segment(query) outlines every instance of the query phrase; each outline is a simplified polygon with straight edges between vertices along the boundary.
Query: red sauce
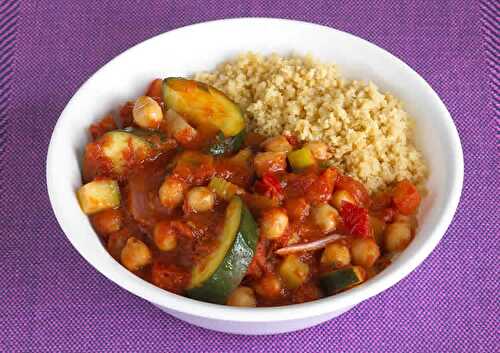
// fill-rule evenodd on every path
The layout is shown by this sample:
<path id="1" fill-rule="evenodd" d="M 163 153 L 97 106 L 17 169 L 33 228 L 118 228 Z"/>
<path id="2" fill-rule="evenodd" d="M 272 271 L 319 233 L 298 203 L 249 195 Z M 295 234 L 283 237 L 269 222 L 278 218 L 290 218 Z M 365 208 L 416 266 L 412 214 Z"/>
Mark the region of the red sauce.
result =
<path id="1" fill-rule="evenodd" d="M 325 296 L 319 282 L 320 275 L 334 268 L 321 260 L 324 249 L 294 254 L 308 270 L 299 286 L 291 286 L 280 271 L 284 258 L 276 254 L 276 250 L 290 245 L 317 241 L 329 234 L 313 215 L 315 207 L 329 203 L 333 193 L 338 190 L 347 191 L 355 201 L 355 205 L 343 203 L 343 209 L 330 211 L 337 214 L 335 232 L 347 237 L 337 242 L 350 249 L 353 241 L 360 237 L 383 239 L 371 223 L 370 216 L 379 220 L 379 229 L 396 220 L 401 223 L 401 216 L 413 216 L 420 202 L 420 196 L 414 186 L 406 181 L 396 184 L 394 189 L 370 196 L 363 184 L 333 168 L 322 169 L 315 165 L 303 171 L 292 171 L 288 165 L 285 170 L 257 175 L 252 165 L 254 156 L 262 151 L 261 144 L 265 138 L 254 133 L 248 133 L 242 148 L 248 148 L 253 152 L 248 160 L 233 159 L 235 152 L 228 155 L 214 157 L 207 152 L 207 147 L 215 137 L 213 127 L 197 127 L 197 137 L 191 141 L 174 141 L 163 137 L 160 132 L 147 132 L 146 141 L 151 144 L 153 152 L 143 155 L 134 152 L 132 144 L 123 154 L 124 169 L 118 173 L 113 163 L 102 153 L 106 140 L 101 138 L 104 133 L 117 128 L 109 116 L 91 127 L 92 137 L 97 140 L 86 145 L 82 179 L 87 182 L 97 178 L 108 177 L 120 181 L 121 203 L 119 208 L 98 213 L 91 218 L 96 230 L 103 239 L 110 254 L 119 261 L 129 238 L 134 237 L 143 242 L 151 253 L 151 261 L 135 273 L 141 277 L 166 290 L 183 295 L 190 282 L 193 267 L 212 253 L 219 246 L 218 236 L 222 230 L 227 201 L 220 197 L 215 197 L 215 202 L 207 211 L 199 212 L 195 211 L 185 212 L 188 192 L 195 186 L 206 187 L 213 177 L 218 177 L 239 187 L 242 200 L 250 210 L 259 226 L 263 227 L 261 214 L 273 209 L 280 209 L 288 216 L 288 223 L 282 234 L 275 238 L 260 237 L 253 259 L 242 282 L 253 289 L 259 306 L 282 305 L 307 302 Z M 179 201 L 172 200 L 173 207 L 163 206 L 159 191 L 165 178 L 173 176 L 183 184 Z M 380 242 L 381 256 L 374 265 L 364 269 L 370 277 L 387 267 L 391 260 Z M 173 235 L 176 239 L 172 249 L 162 250 L 156 245 L 154 235 L 155 227 L 167 236 Z M 128 103 L 120 110 L 121 126 L 132 126 L 132 103 Z M 146 94 L 161 102 L 161 80 L 154 80 Z M 301 148 L 301 143 L 292 136 L 286 136 L 294 148 Z M 351 258 L 355 265 L 364 266 L 357 259 Z"/>

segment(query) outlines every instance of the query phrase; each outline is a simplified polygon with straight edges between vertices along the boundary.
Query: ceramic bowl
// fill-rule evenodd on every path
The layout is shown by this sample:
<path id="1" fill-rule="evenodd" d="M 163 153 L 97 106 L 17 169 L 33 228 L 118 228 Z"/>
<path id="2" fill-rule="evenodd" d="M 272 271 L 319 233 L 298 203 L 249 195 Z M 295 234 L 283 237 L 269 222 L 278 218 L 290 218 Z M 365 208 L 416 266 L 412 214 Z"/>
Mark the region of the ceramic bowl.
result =
<path id="1" fill-rule="evenodd" d="M 315 24 L 279 19 L 245 18 L 201 23 L 164 33 L 135 46 L 108 62 L 83 84 L 64 109 L 53 131 L 47 158 L 47 182 L 50 199 L 56 217 L 67 238 L 84 258 L 99 272 L 126 290 L 152 303 L 162 310 L 184 321 L 213 330 L 243 334 L 268 334 L 292 331 L 312 326 L 340 315 L 357 304 L 392 286 L 413 271 L 433 250 L 450 224 L 459 200 L 463 178 L 463 157 L 459 136 L 448 111 L 438 96 L 422 77 L 400 60 L 377 46 L 350 34 Z M 89 137 L 87 133 L 89 125 L 124 102 L 142 94 L 153 77 L 188 76 L 198 71 L 211 69 L 225 60 L 245 51 L 252 51 L 264 54 L 311 54 L 323 61 L 337 63 L 343 73 L 348 79 L 371 80 L 383 90 L 390 91 L 404 102 L 407 110 L 416 121 L 416 144 L 423 154 L 429 166 L 430 174 L 427 185 L 429 193 L 423 202 L 419 216 L 420 226 L 412 243 L 386 270 L 358 287 L 331 297 L 303 304 L 265 308 L 239 308 L 205 303 L 170 293 L 143 280 L 124 268 L 109 255 L 91 226 L 87 217 L 80 209 L 75 192 L 81 185 L 81 155 Z"/>

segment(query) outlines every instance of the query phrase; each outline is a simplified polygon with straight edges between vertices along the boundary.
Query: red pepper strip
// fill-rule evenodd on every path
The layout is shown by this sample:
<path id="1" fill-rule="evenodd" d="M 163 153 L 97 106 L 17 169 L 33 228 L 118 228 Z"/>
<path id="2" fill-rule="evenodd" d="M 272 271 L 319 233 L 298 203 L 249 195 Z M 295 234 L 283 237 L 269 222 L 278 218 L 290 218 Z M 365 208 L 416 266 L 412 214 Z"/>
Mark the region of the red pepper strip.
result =
<path id="1" fill-rule="evenodd" d="M 262 176 L 261 180 L 257 181 L 254 186 L 257 192 L 263 194 L 268 197 L 275 198 L 280 198 L 283 194 L 283 190 L 279 180 L 276 176 L 271 173 L 267 173 Z"/>
<path id="2" fill-rule="evenodd" d="M 368 211 L 365 207 L 359 207 L 351 203 L 343 201 L 341 207 L 340 212 L 343 222 L 345 226 L 348 230 L 351 235 L 363 237 L 371 237 L 371 227 L 370 227 Z"/>

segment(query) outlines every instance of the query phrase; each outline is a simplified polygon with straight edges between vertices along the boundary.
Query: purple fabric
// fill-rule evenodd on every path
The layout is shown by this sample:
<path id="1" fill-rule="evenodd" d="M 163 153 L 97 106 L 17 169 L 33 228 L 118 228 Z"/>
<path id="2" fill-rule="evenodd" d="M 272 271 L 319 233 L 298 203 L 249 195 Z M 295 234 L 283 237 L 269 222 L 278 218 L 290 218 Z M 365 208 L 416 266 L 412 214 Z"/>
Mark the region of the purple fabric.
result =
<path id="1" fill-rule="evenodd" d="M 393 352 L 500 352 L 498 329 L 499 319 L 499 254 L 498 122 L 500 102 L 498 93 L 499 73 L 499 4 L 494 1 L 402 1 L 396 0 L 331 2 L 324 0 L 256 0 L 238 3 L 228 0 L 206 1 L 173 0 L 75 1 L 0 1 L 0 294 L 0 352 L 61 352 L 244 351 L 267 352 L 287 351 Z M 392 288 L 360 305 L 338 318 L 313 328 L 280 336 L 248 337 L 223 334 L 195 327 L 173 318 L 115 285 L 91 267 L 67 241 L 52 213 L 45 186 L 45 158 L 51 131 L 61 111 L 80 85 L 103 64 L 134 44 L 171 29 L 201 21 L 240 16 L 278 17 L 305 20 L 337 28 L 367 39 L 397 55 L 415 69 L 432 85 L 450 110 L 461 136 L 465 157 L 465 184 L 457 215 L 441 242 L 428 259 L 408 277 Z"/>

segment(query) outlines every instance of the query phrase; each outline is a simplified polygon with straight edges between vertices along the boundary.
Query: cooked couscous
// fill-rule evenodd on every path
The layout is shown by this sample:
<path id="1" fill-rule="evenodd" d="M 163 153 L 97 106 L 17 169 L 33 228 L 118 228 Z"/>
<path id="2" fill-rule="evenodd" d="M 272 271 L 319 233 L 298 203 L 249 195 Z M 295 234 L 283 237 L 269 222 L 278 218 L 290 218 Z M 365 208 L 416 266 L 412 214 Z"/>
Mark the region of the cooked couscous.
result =
<path id="1" fill-rule="evenodd" d="M 265 136 L 274 136 L 288 133 L 297 137 L 302 141 L 323 141 L 328 144 L 336 166 L 346 173 L 360 180 L 372 192 L 386 189 L 395 182 L 407 179 L 421 187 L 426 177 L 427 169 L 421 155 L 412 143 L 412 120 L 399 100 L 389 93 L 380 91 L 374 83 L 344 79 L 334 64 L 321 63 L 308 56 L 304 57 L 295 56 L 281 57 L 277 55 L 263 56 L 248 52 L 218 66 L 214 71 L 195 74 L 195 79 L 214 86 L 225 93 L 245 110 L 251 129 Z"/>

